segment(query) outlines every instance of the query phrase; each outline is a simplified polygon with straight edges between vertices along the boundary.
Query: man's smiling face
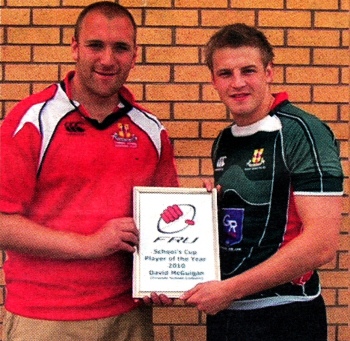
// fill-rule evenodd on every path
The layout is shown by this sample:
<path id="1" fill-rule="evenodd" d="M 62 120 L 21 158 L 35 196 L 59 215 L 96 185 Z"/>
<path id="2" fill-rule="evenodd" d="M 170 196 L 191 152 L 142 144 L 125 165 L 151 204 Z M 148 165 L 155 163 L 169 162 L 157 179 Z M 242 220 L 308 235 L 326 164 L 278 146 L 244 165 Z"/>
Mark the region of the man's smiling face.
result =
<path id="1" fill-rule="evenodd" d="M 270 92 L 269 86 L 273 79 L 273 68 L 271 64 L 264 67 L 261 56 L 261 52 L 258 48 L 246 46 L 235 48 L 227 47 L 216 50 L 213 55 L 213 60 L 212 83 L 219 95 L 223 103 L 228 107 L 232 114 L 235 121 L 238 125 L 249 125 L 259 120 L 268 114 L 273 97 Z"/>
<path id="2" fill-rule="evenodd" d="M 134 67 L 136 58 L 135 31 L 129 19 L 123 16 L 119 16 L 112 18 L 108 18 L 97 11 L 92 11 L 83 20 L 79 36 L 78 41 L 73 38 L 72 47 L 73 57 L 76 62 L 76 73 L 75 78 L 78 90 L 83 92 L 87 95 L 99 98 L 109 98 L 115 96 L 126 80 L 129 74 L 130 70 Z"/>

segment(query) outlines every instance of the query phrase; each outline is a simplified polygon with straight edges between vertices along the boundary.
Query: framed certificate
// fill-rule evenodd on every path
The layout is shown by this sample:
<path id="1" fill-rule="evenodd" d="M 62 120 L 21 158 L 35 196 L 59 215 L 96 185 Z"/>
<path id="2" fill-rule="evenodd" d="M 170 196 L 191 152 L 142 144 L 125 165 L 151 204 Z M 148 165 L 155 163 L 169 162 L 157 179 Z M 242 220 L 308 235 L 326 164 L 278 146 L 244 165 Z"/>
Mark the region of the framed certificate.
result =
<path id="1" fill-rule="evenodd" d="M 153 292 L 159 294 L 163 293 L 172 298 L 177 298 L 184 292 L 190 289 L 199 283 L 214 280 L 220 280 L 219 248 L 218 243 L 217 208 L 217 194 L 216 189 L 208 193 L 206 189 L 194 188 L 134 187 L 134 217 L 136 225 L 140 232 L 140 241 L 138 249 L 134 254 L 133 283 L 133 297 L 140 298 L 148 296 Z"/>

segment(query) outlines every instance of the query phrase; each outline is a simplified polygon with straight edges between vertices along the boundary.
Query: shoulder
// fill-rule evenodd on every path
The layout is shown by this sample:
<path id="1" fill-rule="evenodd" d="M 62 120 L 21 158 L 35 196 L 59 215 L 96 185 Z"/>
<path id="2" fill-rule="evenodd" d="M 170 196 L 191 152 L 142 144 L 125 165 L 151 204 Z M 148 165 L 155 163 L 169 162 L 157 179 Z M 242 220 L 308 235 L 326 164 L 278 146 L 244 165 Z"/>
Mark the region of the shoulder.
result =
<path id="1" fill-rule="evenodd" d="M 54 98 L 59 88 L 59 84 L 53 84 L 45 89 L 37 93 L 33 94 L 22 100 L 7 114 L 4 121 L 2 125 L 2 130 L 11 129 L 15 129 L 20 123 L 24 116 L 28 115 L 30 112 L 32 116 L 38 116 L 40 112 L 43 105 L 53 98 Z"/>
<path id="2" fill-rule="evenodd" d="M 24 113 L 33 106 L 37 104 L 43 103 L 53 98 L 57 92 L 59 85 L 57 84 L 52 84 L 52 85 L 45 89 L 37 93 L 33 94 L 22 100 L 10 111 L 9 115 L 13 115 L 17 113 Z"/>
<path id="3" fill-rule="evenodd" d="M 212 158 L 216 159 L 216 155 L 221 146 L 227 145 L 227 141 L 231 138 L 232 138 L 232 134 L 231 130 L 232 128 L 232 124 L 223 129 L 215 139 L 212 146 L 212 152 L 211 154 Z"/>
<path id="4" fill-rule="evenodd" d="M 304 133 L 308 133 L 310 132 L 321 135 L 325 132 L 329 132 L 332 136 L 333 134 L 327 124 L 314 115 L 309 113 L 288 101 L 278 108 L 275 113 L 277 117 L 281 120 L 282 125 L 282 129 L 291 133 L 300 131 Z"/>
<path id="5" fill-rule="evenodd" d="M 137 103 L 133 94 L 127 87 L 123 86 L 120 90 L 121 101 L 125 101 L 130 105 L 130 109 L 127 115 L 133 120 L 135 124 L 139 124 L 143 126 L 145 125 L 152 129 L 160 130 L 165 129 L 157 117 L 152 113 L 146 109 L 142 107 L 139 103 Z"/>

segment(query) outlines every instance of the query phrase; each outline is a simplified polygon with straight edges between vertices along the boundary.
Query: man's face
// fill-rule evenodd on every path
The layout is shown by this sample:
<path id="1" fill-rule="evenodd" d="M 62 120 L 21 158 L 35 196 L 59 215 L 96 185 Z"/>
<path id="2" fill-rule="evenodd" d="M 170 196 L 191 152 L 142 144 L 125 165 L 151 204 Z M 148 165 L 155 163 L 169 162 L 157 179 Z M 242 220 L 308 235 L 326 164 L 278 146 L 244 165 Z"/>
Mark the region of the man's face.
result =
<path id="1" fill-rule="evenodd" d="M 73 37 L 72 46 L 72 51 L 73 57 L 76 62 L 76 69 L 75 82 L 78 91 L 95 98 L 108 98 L 116 95 L 121 87 L 125 82 L 129 74 L 130 70 L 134 67 L 136 58 L 135 33 L 133 26 L 129 19 L 125 17 L 116 17 L 109 19 L 97 11 L 93 11 L 88 14 L 83 21 L 77 42 Z"/>
<path id="2" fill-rule="evenodd" d="M 262 62 L 260 50 L 254 47 L 244 46 L 245 47 L 233 48 L 228 47 L 216 50 L 213 55 L 213 62 L 212 83 L 217 91 L 222 101 L 230 110 L 236 123 L 243 126 L 251 124 L 259 120 L 267 115 L 273 100 L 272 96 L 269 89 L 269 85 L 273 79 L 273 69 L 271 63 L 265 68 Z"/>

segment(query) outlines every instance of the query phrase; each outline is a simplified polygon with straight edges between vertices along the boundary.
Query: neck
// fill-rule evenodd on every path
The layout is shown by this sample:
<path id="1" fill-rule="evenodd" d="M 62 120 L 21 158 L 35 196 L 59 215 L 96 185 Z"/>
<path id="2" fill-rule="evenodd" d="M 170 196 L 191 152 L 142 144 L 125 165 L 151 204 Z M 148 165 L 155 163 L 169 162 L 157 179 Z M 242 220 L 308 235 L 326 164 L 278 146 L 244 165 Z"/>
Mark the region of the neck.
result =
<path id="1" fill-rule="evenodd" d="M 259 110 L 259 112 L 257 112 L 253 115 L 249 117 L 250 116 L 241 115 L 237 115 L 237 117 L 235 117 L 235 122 L 237 126 L 247 126 L 255 123 L 259 121 L 268 115 L 275 100 L 274 96 L 271 94 L 269 94 L 264 102 L 261 106 Z"/>
<path id="2" fill-rule="evenodd" d="M 95 119 L 101 123 L 110 113 L 112 113 L 116 106 L 119 102 L 119 97 L 118 93 L 111 96 L 106 96 L 106 97 L 86 91 L 82 91 L 78 83 L 78 78 L 74 77 L 71 82 L 72 99 L 80 103 L 88 113 L 91 118 Z"/>

